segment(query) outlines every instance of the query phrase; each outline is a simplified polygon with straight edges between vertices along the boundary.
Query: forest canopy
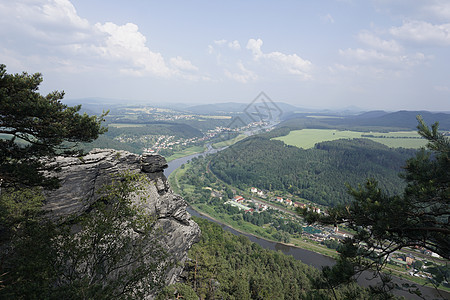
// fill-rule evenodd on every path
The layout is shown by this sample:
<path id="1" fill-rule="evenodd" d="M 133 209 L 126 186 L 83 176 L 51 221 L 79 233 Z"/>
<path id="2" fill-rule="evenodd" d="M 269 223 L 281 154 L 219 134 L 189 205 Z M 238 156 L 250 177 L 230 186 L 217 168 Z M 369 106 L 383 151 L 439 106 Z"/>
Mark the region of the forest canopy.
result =
<path id="1" fill-rule="evenodd" d="M 234 185 L 242 189 L 253 186 L 261 189 L 285 191 L 319 204 L 334 206 L 338 204 L 349 202 L 351 198 L 346 189 L 345 183 L 355 185 L 361 182 L 361 178 L 373 177 L 390 193 L 399 193 L 404 187 L 404 182 L 398 177 L 405 160 L 413 156 L 416 151 L 407 149 L 393 149 L 372 141 L 365 139 L 341 140 L 319 143 L 312 149 L 305 150 L 286 145 L 282 142 L 257 136 L 246 139 L 217 154 L 212 160 L 211 169 L 219 178 L 229 184 Z"/>
<path id="2" fill-rule="evenodd" d="M 372 179 L 368 179 L 365 184 L 361 184 L 356 187 L 349 187 L 349 192 L 354 199 L 350 203 L 338 206 L 329 210 L 327 216 L 321 216 L 305 210 L 301 211 L 309 222 L 318 222 L 331 225 L 345 224 L 356 233 L 343 242 L 340 251 L 340 257 L 335 268 L 324 270 L 324 275 L 336 284 L 344 283 L 350 280 L 354 274 L 366 269 L 381 271 L 389 259 L 390 254 L 407 247 L 416 247 L 429 250 L 438 254 L 448 262 L 450 255 L 450 138 L 438 130 L 438 123 L 433 124 L 431 128 L 426 125 L 421 117 L 418 117 L 419 124 L 417 128 L 420 135 L 428 140 L 427 149 L 423 149 L 417 153 L 415 157 L 408 159 L 402 177 L 406 184 L 402 192 L 394 195 L 389 194 L 379 186 L 378 182 Z M 442 282 L 449 280 L 448 267 L 444 266 L 432 280 L 433 284 L 438 285 Z M 343 273 L 342 268 L 350 271 Z"/>

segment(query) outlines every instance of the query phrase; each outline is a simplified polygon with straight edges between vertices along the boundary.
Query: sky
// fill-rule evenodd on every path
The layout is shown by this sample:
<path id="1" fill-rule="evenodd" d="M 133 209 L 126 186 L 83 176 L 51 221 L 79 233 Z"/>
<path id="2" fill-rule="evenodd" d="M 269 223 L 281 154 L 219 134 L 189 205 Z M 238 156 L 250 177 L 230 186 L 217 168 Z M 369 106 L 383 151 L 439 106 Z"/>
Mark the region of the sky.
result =
<path id="1" fill-rule="evenodd" d="M 176 1 L 126 0 L 0 0 L 0 63 L 5 64 L 8 73 L 42 73 L 44 80 L 40 88 L 42 95 L 55 90 L 65 91 L 65 99 L 77 99 L 94 97 L 119 99 L 126 103 L 147 103 L 151 104 L 184 103 L 251 102 L 260 92 L 264 92 L 274 101 L 280 101 L 306 108 L 341 109 L 356 107 L 363 109 L 450 111 L 450 0 L 226 0 L 182 0 Z"/>

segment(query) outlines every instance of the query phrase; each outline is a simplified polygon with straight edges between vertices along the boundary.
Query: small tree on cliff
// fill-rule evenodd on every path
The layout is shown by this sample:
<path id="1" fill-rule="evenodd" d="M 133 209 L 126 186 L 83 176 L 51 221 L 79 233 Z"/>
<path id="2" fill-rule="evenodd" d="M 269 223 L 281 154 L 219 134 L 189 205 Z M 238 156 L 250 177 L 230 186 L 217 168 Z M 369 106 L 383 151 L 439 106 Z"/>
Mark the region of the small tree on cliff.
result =
<path id="1" fill-rule="evenodd" d="M 26 73 L 18 74 L 7 74 L 5 65 L 0 64 L 0 244 L 10 239 L 10 235 L 22 224 L 38 218 L 43 200 L 41 193 L 41 188 L 56 188 L 59 181 L 55 178 L 46 176 L 44 171 L 57 168 L 56 164 L 46 165 L 45 161 L 57 155 L 72 155 L 78 152 L 75 147 L 78 142 L 88 142 L 95 139 L 107 129 L 101 126 L 105 114 L 98 117 L 78 114 L 81 106 L 69 107 L 61 103 L 64 93 L 55 91 L 43 97 L 38 91 L 43 76 L 38 73 L 31 75 Z"/>
<path id="2" fill-rule="evenodd" d="M 1 261 L 0 265 L 2 286 L 0 292 L 0 299 L 143 299 L 161 288 L 164 283 L 165 273 L 168 267 L 167 254 L 159 242 L 163 232 L 155 226 L 156 218 L 145 210 L 146 200 L 145 189 L 151 184 L 146 176 L 140 174 L 122 173 L 115 178 L 112 183 L 103 187 L 100 191 L 101 199 L 92 205 L 87 213 L 58 225 L 43 218 L 28 218 L 13 233 L 10 245 L 3 247 L 4 252 L 0 255 Z"/>
<path id="3" fill-rule="evenodd" d="M 309 222 L 319 222 L 332 225 L 345 224 L 357 233 L 354 236 L 345 240 L 340 251 L 340 258 L 337 265 L 333 268 L 324 268 L 325 282 L 327 286 L 351 281 L 356 273 L 369 269 L 380 271 L 388 260 L 389 254 L 406 247 L 418 246 L 433 251 L 446 259 L 450 259 L 450 139 L 438 130 L 437 122 L 430 129 L 418 115 L 418 133 L 428 141 L 427 147 L 429 151 L 423 149 L 419 151 L 415 157 L 408 160 L 405 167 L 405 173 L 401 175 L 408 183 L 402 195 L 389 196 L 379 188 L 376 181 L 369 179 L 364 186 L 348 189 L 353 198 L 353 202 L 329 210 L 329 215 L 324 217 L 317 214 L 301 211 Z M 441 281 L 446 279 L 443 275 Z"/>
<path id="4" fill-rule="evenodd" d="M 38 73 L 31 75 L 26 73 L 18 74 L 7 74 L 5 65 L 0 64 L 0 179 L 4 186 L 16 185 L 56 187 L 57 181 L 53 178 L 46 178 L 41 171 L 49 167 L 42 162 L 43 157 L 51 158 L 56 155 L 73 154 L 77 152 L 73 143 L 93 141 L 106 130 L 101 124 L 105 115 L 97 116 L 82 115 L 78 113 L 82 105 L 69 107 L 61 102 L 65 93 L 56 91 L 42 97 L 38 90 L 43 77 Z M 72 143 L 70 147 L 68 142 Z"/>
<path id="5" fill-rule="evenodd" d="M 6 73 L 5 65 L 0 65 L 0 180 L 4 182 L 0 193 L 0 299 L 141 299 L 159 286 L 165 270 L 165 253 L 157 241 L 154 225 L 155 219 L 132 201 L 130 195 L 140 192 L 144 178 L 130 174 L 122 174 L 112 184 L 104 189 L 101 200 L 89 208 L 86 214 L 57 224 L 47 219 L 41 209 L 44 202 L 43 188 L 57 188 L 58 179 L 48 177 L 45 171 L 58 166 L 47 166 L 45 161 L 57 155 L 72 155 L 80 152 L 76 150 L 76 143 L 92 141 L 107 129 L 101 126 L 105 113 L 99 117 L 79 114 L 80 106 L 69 107 L 61 103 L 63 92 L 53 92 L 44 97 L 37 92 L 42 79 L 40 74 L 28 75 L 27 73 L 11 75 Z"/>

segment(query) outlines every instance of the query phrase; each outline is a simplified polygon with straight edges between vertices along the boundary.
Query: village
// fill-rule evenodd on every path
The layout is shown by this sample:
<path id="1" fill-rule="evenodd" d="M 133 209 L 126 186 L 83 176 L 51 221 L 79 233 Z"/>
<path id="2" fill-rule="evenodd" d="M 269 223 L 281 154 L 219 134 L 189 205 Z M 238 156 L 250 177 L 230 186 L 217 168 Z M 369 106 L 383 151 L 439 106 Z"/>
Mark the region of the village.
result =
<path id="1" fill-rule="evenodd" d="M 310 225 L 305 224 L 297 214 L 295 209 L 297 208 L 310 210 L 319 214 L 326 214 L 325 209 L 316 206 L 295 201 L 278 196 L 270 197 L 263 191 L 254 187 L 250 187 L 250 193 L 255 196 L 247 199 L 239 195 L 234 196 L 232 199 L 227 200 L 224 204 L 234 206 L 246 213 L 259 213 L 271 209 L 285 214 L 291 220 L 295 220 L 303 226 L 302 237 L 307 239 L 324 245 L 328 245 L 327 241 L 339 241 L 351 236 L 348 232 L 341 231 L 336 227 L 331 227 L 314 224 Z M 387 259 L 388 264 L 399 267 L 405 271 L 411 276 L 426 278 L 431 279 L 433 275 L 427 269 L 434 271 L 439 263 L 440 256 L 435 253 L 420 247 L 416 247 L 407 251 L 396 251 L 390 254 Z M 267 200 L 255 199 L 255 197 L 266 199 Z"/>
<path id="2" fill-rule="evenodd" d="M 143 147 L 143 153 L 153 153 L 157 154 L 162 150 L 181 150 L 191 146 L 197 146 L 202 145 L 206 142 L 211 140 L 223 134 L 232 134 L 237 135 L 238 133 L 260 128 L 267 125 L 263 122 L 253 122 L 243 126 L 234 128 L 219 126 L 205 132 L 202 137 L 183 138 L 172 135 L 142 135 L 138 136 L 128 135 L 121 135 L 113 139 L 123 143 L 132 143 L 138 141 L 149 146 Z"/>
<path id="3" fill-rule="evenodd" d="M 315 224 L 311 225 L 306 225 L 296 212 L 296 208 L 311 210 L 316 213 L 325 214 L 324 210 L 316 206 L 295 201 L 295 202 L 290 199 L 285 199 L 282 197 L 277 196 L 273 197 L 268 197 L 263 191 L 251 186 L 250 190 L 251 194 L 255 196 L 249 199 L 245 199 L 243 196 L 237 195 L 223 204 L 225 204 L 237 207 L 245 213 L 259 213 L 271 209 L 283 213 L 285 217 L 298 222 L 303 226 L 302 236 L 316 242 L 320 243 L 329 240 L 340 240 L 349 236 L 349 234 L 341 231 L 336 227 L 334 228 Z M 256 195 L 261 198 L 265 198 L 268 200 L 255 199 Z"/>

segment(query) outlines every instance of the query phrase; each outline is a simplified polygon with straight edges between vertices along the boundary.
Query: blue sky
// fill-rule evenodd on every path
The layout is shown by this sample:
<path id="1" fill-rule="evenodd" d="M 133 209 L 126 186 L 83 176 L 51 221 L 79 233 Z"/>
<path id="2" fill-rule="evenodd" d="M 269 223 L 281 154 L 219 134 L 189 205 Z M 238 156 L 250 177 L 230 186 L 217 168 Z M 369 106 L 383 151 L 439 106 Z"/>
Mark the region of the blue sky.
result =
<path id="1" fill-rule="evenodd" d="M 41 72 L 45 78 L 40 91 L 45 93 L 55 90 L 65 90 L 67 99 L 94 97 L 122 99 L 131 102 L 163 103 L 174 102 L 207 103 L 234 101 L 239 102 L 251 102 L 262 90 L 274 100 L 290 103 L 300 107 L 333 109 L 354 106 L 365 109 L 450 111 L 450 0 L 306 0 L 288 1 L 244 0 L 210 1 L 78 0 L 0 0 L 0 62 L 6 65 L 9 73 L 26 71 L 30 73 Z"/>

